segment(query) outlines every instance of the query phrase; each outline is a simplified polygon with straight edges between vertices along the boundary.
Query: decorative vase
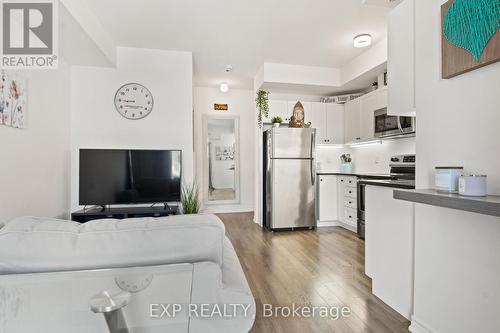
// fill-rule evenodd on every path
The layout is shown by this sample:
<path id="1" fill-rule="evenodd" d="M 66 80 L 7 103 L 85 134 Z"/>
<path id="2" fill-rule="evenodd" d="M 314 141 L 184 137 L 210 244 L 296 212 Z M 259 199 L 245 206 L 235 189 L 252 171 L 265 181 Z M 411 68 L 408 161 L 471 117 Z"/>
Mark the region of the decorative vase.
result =
<path id="1" fill-rule="evenodd" d="M 279 123 L 273 123 L 273 125 L 275 128 L 279 128 L 281 124 Z"/>
<path id="2" fill-rule="evenodd" d="M 352 163 L 341 163 L 341 172 L 344 173 L 352 173 L 353 168 Z"/>

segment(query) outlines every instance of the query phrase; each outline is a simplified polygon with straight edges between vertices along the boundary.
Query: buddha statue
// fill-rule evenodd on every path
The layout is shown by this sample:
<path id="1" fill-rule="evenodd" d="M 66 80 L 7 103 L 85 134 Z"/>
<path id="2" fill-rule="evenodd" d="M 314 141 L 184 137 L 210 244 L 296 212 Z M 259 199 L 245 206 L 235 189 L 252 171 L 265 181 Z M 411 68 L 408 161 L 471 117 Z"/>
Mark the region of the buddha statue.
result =
<path id="1" fill-rule="evenodd" d="M 304 108 L 301 102 L 300 101 L 296 103 L 296 104 L 293 111 L 293 115 L 291 118 L 289 125 L 292 128 L 304 128 L 305 117 Z"/>

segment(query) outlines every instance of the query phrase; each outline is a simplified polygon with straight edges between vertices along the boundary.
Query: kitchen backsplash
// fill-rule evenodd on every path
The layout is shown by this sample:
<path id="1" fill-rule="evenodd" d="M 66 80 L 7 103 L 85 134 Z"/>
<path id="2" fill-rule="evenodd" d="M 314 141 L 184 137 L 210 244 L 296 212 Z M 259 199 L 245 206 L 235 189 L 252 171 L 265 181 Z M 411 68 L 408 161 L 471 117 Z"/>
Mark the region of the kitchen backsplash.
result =
<path id="1" fill-rule="evenodd" d="M 405 138 L 407 139 L 389 140 L 383 141 L 382 145 L 375 145 L 353 148 L 341 148 L 319 147 L 317 150 L 317 165 L 318 171 L 329 172 L 336 172 L 340 171 L 340 155 L 350 153 L 353 160 L 353 172 L 360 173 L 389 173 L 390 169 L 389 165 L 391 156 L 405 154 L 415 154 L 416 150 L 415 138 Z"/>

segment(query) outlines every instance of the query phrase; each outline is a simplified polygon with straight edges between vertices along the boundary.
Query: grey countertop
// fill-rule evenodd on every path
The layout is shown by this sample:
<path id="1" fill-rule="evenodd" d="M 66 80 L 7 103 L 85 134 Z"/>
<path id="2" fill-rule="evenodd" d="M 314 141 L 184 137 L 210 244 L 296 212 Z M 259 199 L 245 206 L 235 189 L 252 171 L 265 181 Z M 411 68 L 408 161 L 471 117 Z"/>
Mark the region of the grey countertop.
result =
<path id="1" fill-rule="evenodd" d="M 447 208 L 459 210 L 500 217 L 500 196 L 474 197 L 466 197 L 455 194 L 440 193 L 435 190 L 427 189 L 422 190 L 394 190 L 394 199 L 407 201 Z"/>

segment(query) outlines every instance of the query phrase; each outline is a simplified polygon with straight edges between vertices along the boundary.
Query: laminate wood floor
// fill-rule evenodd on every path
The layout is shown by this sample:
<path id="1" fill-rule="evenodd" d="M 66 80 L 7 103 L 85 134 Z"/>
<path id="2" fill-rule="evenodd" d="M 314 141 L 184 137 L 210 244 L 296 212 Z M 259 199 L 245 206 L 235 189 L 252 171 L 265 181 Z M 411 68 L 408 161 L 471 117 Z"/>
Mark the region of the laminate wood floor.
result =
<path id="1" fill-rule="evenodd" d="M 317 332 L 386 332 L 391 333 L 408 332 L 409 322 L 403 317 L 386 305 L 371 293 L 371 280 L 364 273 L 364 242 L 357 238 L 356 234 L 339 227 L 323 228 L 318 231 L 272 232 L 264 231 L 252 221 L 254 213 L 218 214 L 226 226 L 227 233 L 233 244 L 243 267 L 257 304 L 257 318 L 251 333 L 284 332 L 288 333 Z M 321 318 L 264 318 L 262 308 L 264 303 L 276 306 L 290 306 L 294 303 L 299 306 L 348 306 L 352 310 L 349 317 L 336 320 Z"/>

